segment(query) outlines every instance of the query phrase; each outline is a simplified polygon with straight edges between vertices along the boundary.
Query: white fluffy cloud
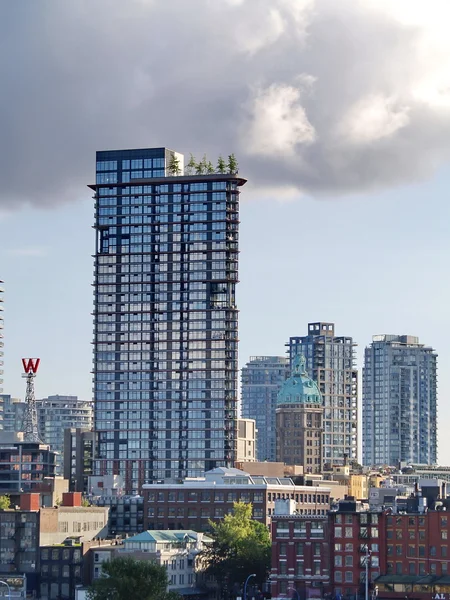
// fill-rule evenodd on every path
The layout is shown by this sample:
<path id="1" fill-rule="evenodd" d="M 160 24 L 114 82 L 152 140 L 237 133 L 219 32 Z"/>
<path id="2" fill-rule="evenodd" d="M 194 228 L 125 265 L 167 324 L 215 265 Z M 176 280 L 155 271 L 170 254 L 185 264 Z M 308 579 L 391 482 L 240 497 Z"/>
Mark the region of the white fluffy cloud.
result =
<path id="1" fill-rule="evenodd" d="M 93 177 L 94 154 L 96 149 L 164 145 L 183 151 L 214 156 L 236 152 L 242 171 L 256 187 L 297 189 L 299 193 L 335 195 L 398 184 L 430 175 L 434 169 L 450 159 L 450 39 L 446 33 L 450 10 L 447 0 L 314 0 L 176 0 L 156 1 L 84 0 L 74 3 L 25 0 L 6 4 L 0 29 L 4 51 L 0 55 L 2 142 L 0 153 L 1 204 L 6 207 L 28 201 L 46 205 L 79 197 Z"/>

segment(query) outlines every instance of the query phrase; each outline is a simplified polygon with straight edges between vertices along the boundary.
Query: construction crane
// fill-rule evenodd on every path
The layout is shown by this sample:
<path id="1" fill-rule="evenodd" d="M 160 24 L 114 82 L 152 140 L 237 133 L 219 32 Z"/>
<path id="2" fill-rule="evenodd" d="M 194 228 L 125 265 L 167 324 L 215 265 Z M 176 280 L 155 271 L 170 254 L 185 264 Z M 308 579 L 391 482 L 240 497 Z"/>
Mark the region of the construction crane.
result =
<path id="1" fill-rule="evenodd" d="M 24 441 L 28 442 L 41 443 L 42 442 L 39 436 L 36 404 L 34 388 L 34 382 L 40 363 L 40 358 L 22 358 L 22 364 L 25 372 L 22 376 L 26 378 L 26 392 L 25 401 L 26 405 L 23 419 Z"/>

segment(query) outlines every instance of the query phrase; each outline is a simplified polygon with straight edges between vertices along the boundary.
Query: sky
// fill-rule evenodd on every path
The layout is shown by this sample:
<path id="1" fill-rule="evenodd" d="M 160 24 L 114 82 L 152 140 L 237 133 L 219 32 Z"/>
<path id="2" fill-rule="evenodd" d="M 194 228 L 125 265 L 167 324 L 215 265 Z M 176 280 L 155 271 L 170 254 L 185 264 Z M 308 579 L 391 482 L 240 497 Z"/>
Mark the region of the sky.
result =
<path id="1" fill-rule="evenodd" d="M 27 0 L 2 6 L 0 68 L 2 91 L 0 98 L 0 277 L 4 282 L 5 354 L 4 392 L 23 397 L 26 383 L 21 379 L 21 357 L 41 357 L 35 395 L 68 394 L 92 398 L 91 370 L 93 249 L 93 193 L 85 186 L 94 182 L 95 150 L 163 146 L 211 159 L 234 152 L 247 183 L 241 193 L 240 280 L 238 291 L 241 366 L 253 355 L 283 355 L 289 335 L 306 335 L 308 321 L 334 321 L 337 335 L 352 335 L 357 345 L 358 367 L 372 335 L 383 333 L 416 335 L 439 353 L 439 463 L 450 464 L 450 440 L 444 436 L 450 424 L 450 387 L 448 334 L 450 329 L 448 268 L 450 207 L 447 198 L 450 181 L 450 44 L 446 28 L 450 15 L 448 0 L 240 0 L 83 0 L 67 3 Z"/>

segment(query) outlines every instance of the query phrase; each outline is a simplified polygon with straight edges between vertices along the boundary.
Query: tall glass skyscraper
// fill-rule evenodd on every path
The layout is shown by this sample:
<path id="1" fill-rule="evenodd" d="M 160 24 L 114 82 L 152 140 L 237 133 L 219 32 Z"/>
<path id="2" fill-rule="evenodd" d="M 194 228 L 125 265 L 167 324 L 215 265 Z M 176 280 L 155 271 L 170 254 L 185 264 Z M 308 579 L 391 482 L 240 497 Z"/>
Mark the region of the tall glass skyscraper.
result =
<path id="1" fill-rule="evenodd" d="M 123 477 L 126 493 L 138 492 L 142 483 L 160 479 L 175 481 L 188 476 L 197 476 L 217 466 L 232 466 L 236 456 L 238 314 L 235 297 L 238 272 L 239 189 L 246 181 L 234 174 L 221 174 L 168 176 L 168 166 L 176 159 L 183 170 L 184 156 L 164 148 L 97 152 L 95 195 L 96 205 L 95 299 L 94 318 L 94 426 L 97 437 L 95 475 L 118 474 Z"/>
<path id="2" fill-rule="evenodd" d="M 276 461 L 276 419 L 277 397 L 282 385 L 290 373 L 289 362 L 287 357 L 269 356 L 250 357 L 250 361 L 242 368 L 241 381 L 241 396 L 242 416 L 246 418 L 255 419 L 257 431 L 256 458 L 260 461 Z"/>
<path id="3" fill-rule="evenodd" d="M 289 355 L 292 367 L 297 355 L 304 354 L 306 361 L 306 369 L 313 379 L 317 382 L 322 396 L 324 408 L 323 421 L 324 432 L 323 443 L 323 466 L 326 471 L 334 466 L 344 465 L 346 461 L 357 461 L 358 429 L 358 374 L 355 363 L 354 349 L 355 345 L 351 337 L 341 336 L 335 336 L 335 330 L 334 323 L 317 322 L 308 324 L 308 335 L 300 337 L 291 337 L 288 344 Z"/>
<path id="4" fill-rule="evenodd" d="M 420 344 L 417 337 L 406 335 L 378 335 L 373 337 L 372 344 L 365 349 L 365 355 L 363 373 L 363 465 L 376 466 L 384 465 L 397 466 L 399 462 L 433 465 L 437 463 L 437 355 L 431 347 Z"/>

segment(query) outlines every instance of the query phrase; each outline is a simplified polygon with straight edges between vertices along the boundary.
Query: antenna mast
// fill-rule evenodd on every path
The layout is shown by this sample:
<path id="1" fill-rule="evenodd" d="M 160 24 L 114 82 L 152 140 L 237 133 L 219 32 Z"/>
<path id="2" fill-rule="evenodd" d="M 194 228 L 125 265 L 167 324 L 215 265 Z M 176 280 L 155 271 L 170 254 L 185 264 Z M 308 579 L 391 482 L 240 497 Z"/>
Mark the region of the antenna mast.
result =
<path id="1" fill-rule="evenodd" d="M 25 400 L 26 406 L 23 421 L 24 437 L 24 441 L 29 442 L 42 443 L 42 442 L 39 436 L 36 404 L 34 386 L 34 379 L 36 376 L 40 362 L 39 358 L 34 359 L 32 358 L 26 359 L 22 358 L 22 364 L 25 372 L 22 376 L 26 378 L 26 393 Z"/>

